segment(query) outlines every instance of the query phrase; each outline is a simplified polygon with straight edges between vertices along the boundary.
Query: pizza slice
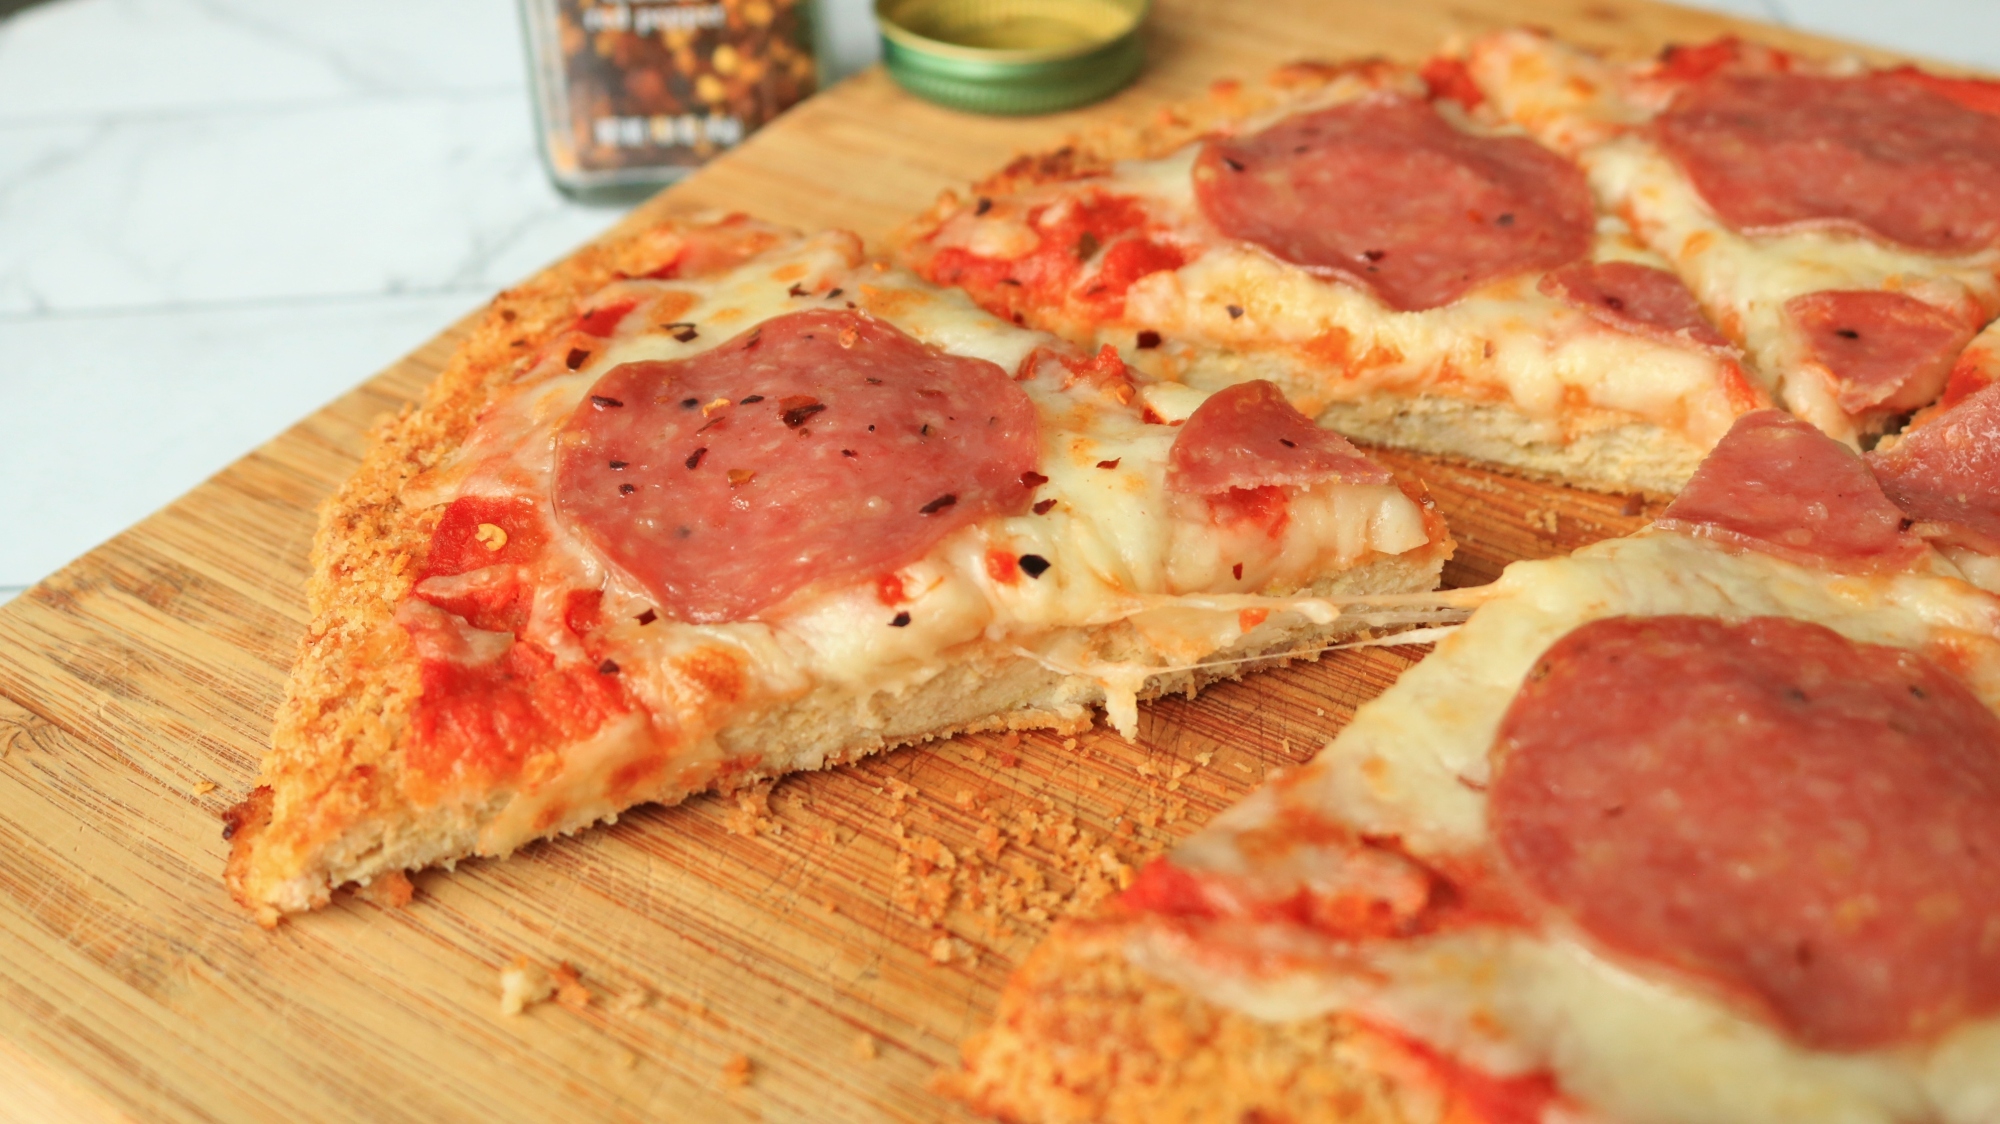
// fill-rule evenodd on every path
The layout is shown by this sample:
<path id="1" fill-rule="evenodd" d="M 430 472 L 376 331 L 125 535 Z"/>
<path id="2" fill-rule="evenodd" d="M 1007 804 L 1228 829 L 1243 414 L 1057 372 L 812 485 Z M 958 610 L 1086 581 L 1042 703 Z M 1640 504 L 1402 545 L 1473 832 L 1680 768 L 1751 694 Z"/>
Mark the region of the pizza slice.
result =
<path id="1" fill-rule="evenodd" d="M 1511 124 L 1484 124 L 1464 112 L 1465 83 L 1377 61 L 1343 65 L 1297 64 L 1274 73 L 1267 89 L 1219 82 L 1210 100 L 1165 113 L 1158 123 L 1076 141 L 1042 157 L 1024 157 L 963 195 L 949 194 L 902 235 L 901 256 L 927 279 L 965 289 L 987 310 L 1093 348 L 1111 346 L 1144 373 L 1209 389 L 1260 377 L 1277 382 L 1299 408 L 1354 438 L 1492 463 L 1603 490 L 1673 494 L 1736 417 L 1769 401 L 1742 373 L 1737 350 L 1707 322 L 1689 291 L 1615 219 L 1596 214 L 1582 171 Z"/>
<path id="2" fill-rule="evenodd" d="M 1861 444 L 1936 399 L 1966 342 L 2000 312 L 2000 83 L 1928 74 L 1910 67 L 1872 71 L 1856 60 L 1817 60 L 1734 39 L 1668 50 L 1656 60 L 1613 61 L 1532 31 L 1507 31 L 1475 40 L 1462 63 L 1485 120 L 1515 123 L 1582 164 L 1602 207 L 1621 217 L 1646 245 L 1669 260 L 1727 336 L 1746 351 L 1753 373 L 1793 412 L 1849 444 Z"/>
<path id="3" fill-rule="evenodd" d="M 1903 521 L 1856 453 L 1775 409 L 1740 420 L 1655 528 L 1556 560 L 1513 564 L 1465 624 L 1356 717 L 1308 766 L 1274 780 L 1142 873 L 1098 918 L 1061 926 L 1009 982 L 993 1026 L 971 1041 L 948 1087 L 983 1111 L 1016 1121 L 1207 1121 L 1704 1124 L 1986 1124 L 2000 1107 L 2000 599 L 1965 584 Z"/>
<path id="4" fill-rule="evenodd" d="M 392 421 L 321 518 L 310 597 L 313 618 L 279 714 L 260 787 L 232 814 L 228 884 L 264 923 L 327 903 L 331 890 L 577 830 L 640 802 L 669 801 L 968 729 L 1086 726 L 1098 706 L 1129 736 L 1137 699 L 1307 653 L 1398 618 L 1394 595 L 1432 589 L 1452 546 L 1420 483 L 1401 481 L 1289 407 L 1267 382 L 1213 395 L 1133 377 L 1112 351 L 1094 355 L 1004 322 L 862 253 L 858 239 L 840 232 L 807 237 L 732 218 L 658 226 L 589 252 L 496 302 L 418 409 Z M 1345 612 L 1345 599 L 1392 595 L 1382 612 Z"/>

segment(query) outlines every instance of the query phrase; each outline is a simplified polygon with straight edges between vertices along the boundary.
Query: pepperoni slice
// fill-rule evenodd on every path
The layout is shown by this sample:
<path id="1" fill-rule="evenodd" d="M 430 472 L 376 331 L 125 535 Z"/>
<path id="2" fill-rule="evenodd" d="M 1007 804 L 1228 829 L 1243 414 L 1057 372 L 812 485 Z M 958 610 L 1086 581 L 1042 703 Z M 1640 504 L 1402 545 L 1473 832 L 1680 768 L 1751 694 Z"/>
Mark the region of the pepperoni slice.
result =
<path id="1" fill-rule="evenodd" d="M 1656 136 L 1722 220 L 1734 228 L 1752 233 L 1802 225 L 1849 227 L 1925 251 L 1959 253 L 1971 251 L 2000 242 L 2000 118 L 1967 108 L 1924 86 L 1891 75 L 1833 78 L 1786 73 L 1743 73 L 1724 70 L 1686 87 L 1655 123 Z"/>
<path id="2" fill-rule="evenodd" d="M 1575 262 L 1547 273 L 1538 284 L 1539 291 L 1583 311 L 1617 329 L 1671 343 L 1733 353 L 1732 345 L 1707 321 L 1692 293 L 1678 277 L 1664 270 L 1629 262 Z"/>
<path id="3" fill-rule="evenodd" d="M 1916 652 L 1851 641 L 1818 624 L 1767 616 L 1733 624 L 1700 616 L 1615 617 L 1586 624 L 1556 643 L 1536 664 L 1499 727 L 1489 815 L 1502 855 L 1530 889 L 1617 953 L 1708 977 L 1811 1047 L 1841 1050 L 1877 1047 L 1928 1037 L 1963 1019 L 2000 1009 L 2000 719 L 1956 677 Z"/>
<path id="4" fill-rule="evenodd" d="M 1707 457 L 1655 525 L 1839 572 L 1882 572 L 1906 568 L 1926 551 L 1923 541 L 1902 531 L 1902 513 L 1889 501 L 1860 457 L 1845 446 L 1779 409 L 1766 409 L 1742 415 Z"/>
<path id="5" fill-rule="evenodd" d="M 1398 96 L 1378 96 L 1315 112 L 1293 116 L 1254 136 L 1213 138 L 1204 145 L 1196 164 L 1193 183 L 1202 212 L 1227 236 L 1256 243 L 1283 260 L 1367 286 L 1395 309 L 1408 311 L 1444 306 L 1487 281 L 1573 262 L 1588 252 L 1594 226 L 1591 200 L 1581 171 L 1557 155 L 1524 138 L 1481 136 L 1456 130 L 1427 102 Z"/>
<path id="6" fill-rule="evenodd" d="M 1951 313 L 1903 293 L 1880 291 L 1821 291 L 1796 296 L 1785 303 L 1785 313 L 1804 338 L 1808 355 L 1832 374 L 1837 383 L 1836 399 L 1843 410 L 1854 415 L 1873 407 L 1911 410 L 1932 400 L 1942 388 L 1957 356 L 1973 338 L 1973 328 Z"/>
<path id="7" fill-rule="evenodd" d="M 1868 454 L 1868 461 L 1886 494 L 1905 514 L 1921 523 L 1938 525 L 1934 537 L 1990 553 L 2000 553 L 2000 386 L 1990 385 L 1921 426 L 1909 431 L 1891 450 Z"/>
<path id="8" fill-rule="evenodd" d="M 1181 426 L 1170 449 L 1166 479 L 1169 491 L 1210 496 L 1236 489 L 1291 486 L 1303 487 L 1333 479 L 1352 484 L 1388 484 L 1395 480 L 1390 473 L 1361 454 L 1343 435 L 1321 428 L 1288 403 L 1276 386 L 1265 379 L 1230 386 L 1206 399 Z"/>
<path id="9" fill-rule="evenodd" d="M 625 363 L 603 376 L 560 433 L 555 496 L 559 518 L 652 593 L 661 609 L 683 619 L 708 622 L 744 619 L 805 588 L 843 585 L 905 564 L 960 527 L 988 517 L 1024 511 L 1032 495 L 1021 476 L 1037 466 L 1040 447 L 1034 406 L 1005 370 L 988 361 L 946 354 L 864 314 L 842 310 L 813 310 L 781 316 L 689 360 Z"/>

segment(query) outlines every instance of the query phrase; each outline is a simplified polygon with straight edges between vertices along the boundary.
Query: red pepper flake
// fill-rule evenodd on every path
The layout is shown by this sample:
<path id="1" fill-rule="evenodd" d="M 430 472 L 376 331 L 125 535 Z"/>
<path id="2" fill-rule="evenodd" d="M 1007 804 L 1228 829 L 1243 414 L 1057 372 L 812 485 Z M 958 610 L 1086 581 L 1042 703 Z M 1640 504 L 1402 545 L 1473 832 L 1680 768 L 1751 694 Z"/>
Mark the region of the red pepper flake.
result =
<path id="1" fill-rule="evenodd" d="M 1101 240 L 1093 233 L 1087 231 L 1079 237 L 1074 249 L 1074 255 L 1080 261 L 1086 261 L 1096 254 L 1101 247 Z"/>
<path id="2" fill-rule="evenodd" d="M 636 305 L 637 301 L 623 301 L 594 310 L 581 316 L 577 324 L 577 328 L 588 335 L 599 337 L 608 337 L 615 331 L 618 325 Z"/>
<path id="3" fill-rule="evenodd" d="M 1226 310 L 1230 318 L 1233 320 L 1241 318 L 1244 314 L 1244 309 L 1236 305 L 1232 304 L 1226 306 Z"/>
<path id="4" fill-rule="evenodd" d="M 590 358 L 591 352 L 585 348 L 577 347 L 570 350 L 566 358 L 566 365 L 568 369 L 573 371 L 578 369 Z"/>
<path id="5" fill-rule="evenodd" d="M 730 469 L 727 473 L 728 481 L 732 487 L 740 486 L 749 482 L 756 476 L 755 470 L 737 469 Z"/>
<path id="6" fill-rule="evenodd" d="M 883 605 L 893 606 L 909 599 L 900 575 L 895 573 L 885 573 L 877 577 L 877 596 Z"/>
<path id="7" fill-rule="evenodd" d="M 991 199 L 987 197 L 979 197 L 976 204 L 975 211 L 975 216 L 982 216 L 989 212 L 993 207 L 993 203 Z"/>
<path id="8" fill-rule="evenodd" d="M 793 283 L 788 290 L 788 295 L 795 298 L 807 296 L 810 293 L 804 287 L 797 283 Z"/>
<path id="9" fill-rule="evenodd" d="M 890 626 L 899 628 L 906 627 L 911 623 L 912 619 L 911 615 L 908 611 L 899 612 L 891 619 Z"/>
<path id="10" fill-rule="evenodd" d="M 796 429 L 803 425 L 816 414 L 825 410 L 826 406 L 814 397 L 800 395 L 783 397 L 779 402 L 781 419 L 787 427 Z"/>
<path id="11" fill-rule="evenodd" d="M 840 287 L 835 287 L 826 294 L 826 299 L 837 299 L 841 297 L 845 290 Z"/>
<path id="12" fill-rule="evenodd" d="M 1158 348 L 1162 341 L 1162 337 L 1157 331 L 1148 329 L 1137 332 L 1136 341 L 1136 348 L 1143 350 L 1148 350 Z"/>
<path id="13" fill-rule="evenodd" d="M 600 674 L 607 675 L 614 675 L 619 673 L 619 665 L 612 660 L 606 659 L 599 666 L 597 670 Z"/>
<path id="14" fill-rule="evenodd" d="M 1239 562 L 1232 567 L 1233 575 L 1235 579 L 1240 580 L 1243 574 L 1243 564 Z"/>
<path id="15" fill-rule="evenodd" d="M 674 322 L 662 326 L 664 330 L 669 330 L 677 341 L 685 343 L 693 340 L 699 336 L 695 324 L 684 322 Z"/>
<path id="16" fill-rule="evenodd" d="M 923 505 L 919 510 L 920 514 L 929 515 L 950 507 L 957 502 L 957 495 L 948 493 L 936 498 Z"/>
<path id="17" fill-rule="evenodd" d="M 654 609 L 648 608 L 636 618 L 638 624 L 642 626 L 649 625 L 658 619 L 658 615 Z"/>
<path id="18" fill-rule="evenodd" d="M 1288 448 L 1297 448 L 1296 442 L 1286 438 L 1281 437 L 1279 440 L 1280 444 Z"/>
<path id="19" fill-rule="evenodd" d="M 691 397 L 681 400 L 680 405 L 685 409 L 693 409 L 698 408 L 701 404 L 699 399 L 694 397 Z"/>
<path id="20" fill-rule="evenodd" d="M 1038 579 L 1051 567 L 1051 563 L 1045 558 L 1037 554 L 1022 554 L 1019 559 L 1019 568 L 1031 578 Z"/>
<path id="21" fill-rule="evenodd" d="M 608 467 L 612 470 L 621 470 L 627 467 L 629 462 L 621 460 L 612 460 L 608 462 Z"/>
<path id="22" fill-rule="evenodd" d="M 624 405 L 623 401 L 611 397 L 600 395 L 591 395 L 590 400 L 594 408 L 601 409 L 619 408 Z"/>
<path id="23" fill-rule="evenodd" d="M 1031 470 L 1021 474 L 1020 480 L 1024 487 L 1034 489 L 1049 481 L 1048 477 L 1038 472 Z"/>
<path id="24" fill-rule="evenodd" d="M 764 400 L 764 396 L 760 394 L 752 394 L 739 400 L 739 404 L 747 405 L 756 403 Z"/>
<path id="25" fill-rule="evenodd" d="M 1244 170 L 1244 164 L 1237 160 L 1229 157 L 1224 157 L 1223 162 L 1231 171 L 1240 172 Z"/>
<path id="26" fill-rule="evenodd" d="M 842 449 L 841 454 L 845 457 L 852 458 L 856 458 L 858 455 L 853 449 Z"/>
<path id="27" fill-rule="evenodd" d="M 685 459 L 684 463 L 686 468 L 690 470 L 697 469 L 708 450 L 706 446 L 698 448 Z"/>
<path id="28" fill-rule="evenodd" d="M 1109 470 L 1118 468 L 1121 462 L 1122 458 L 1112 458 L 1114 459 L 1102 460 L 1096 463 L 1096 468 Z"/>
<path id="29" fill-rule="evenodd" d="M 619 493 L 622 495 L 628 495 L 633 494 L 636 490 L 635 485 L 628 483 L 624 483 L 619 486 Z"/>
<path id="30" fill-rule="evenodd" d="M 1036 502 L 1032 508 L 1034 513 L 1039 515 L 1048 513 L 1058 502 L 1055 498 L 1051 498 Z"/>

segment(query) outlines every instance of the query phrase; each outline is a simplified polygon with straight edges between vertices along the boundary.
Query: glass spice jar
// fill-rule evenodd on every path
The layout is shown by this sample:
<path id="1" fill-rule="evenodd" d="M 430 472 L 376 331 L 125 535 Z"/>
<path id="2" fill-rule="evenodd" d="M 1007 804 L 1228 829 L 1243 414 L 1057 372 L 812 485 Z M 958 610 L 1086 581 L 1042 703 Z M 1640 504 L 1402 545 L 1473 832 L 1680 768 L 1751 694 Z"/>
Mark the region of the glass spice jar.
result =
<path id="1" fill-rule="evenodd" d="M 543 158 L 554 183 L 568 195 L 586 200 L 631 198 L 681 177 L 815 90 L 816 75 L 811 0 L 521 0 Z"/>

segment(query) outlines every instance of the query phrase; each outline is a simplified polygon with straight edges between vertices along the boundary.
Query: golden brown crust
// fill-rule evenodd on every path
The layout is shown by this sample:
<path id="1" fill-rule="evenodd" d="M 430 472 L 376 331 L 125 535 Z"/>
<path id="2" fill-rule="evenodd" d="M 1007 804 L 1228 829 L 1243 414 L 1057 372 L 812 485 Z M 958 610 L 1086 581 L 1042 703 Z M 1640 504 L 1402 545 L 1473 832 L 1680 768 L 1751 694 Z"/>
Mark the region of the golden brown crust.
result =
<path id="1" fill-rule="evenodd" d="M 1267 1023 L 1215 1005 L 1133 967 L 1123 953 L 1128 924 L 1116 920 L 1063 923 L 1020 967 L 1001 996 L 995 1024 L 964 1044 L 964 1069 L 939 1076 L 937 1088 L 988 1115 L 1021 1124 L 1239 1124 L 1246 1121 L 1293 1124 L 1398 1124 L 1435 1115 L 1397 1074 L 1409 1070 L 1379 1039 L 1345 1020 L 1330 1017 L 1283 1024 Z"/>
<path id="2" fill-rule="evenodd" d="M 232 849 L 226 876 L 232 895 L 268 925 L 277 919 L 269 898 L 275 882 L 307 849 L 399 800 L 400 758 L 393 750 L 419 692 L 417 662 L 405 631 L 387 626 L 423 562 L 439 511 L 406 508 L 399 497 L 409 479 L 435 466 L 463 442 L 491 394 L 528 366 L 539 350 L 574 319 L 579 301 L 622 275 L 643 275 L 674 262 L 695 232 L 756 252 L 791 235 L 737 216 L 694 221 L 669 221 L 596 243 L 493 300 L 427 392 L 423 404 L 378 423 L 359 469 L 323 506 L 313 548 L 308 600 L 311 618 L 279 710 L 259 792 L 230 813 Z"/>

